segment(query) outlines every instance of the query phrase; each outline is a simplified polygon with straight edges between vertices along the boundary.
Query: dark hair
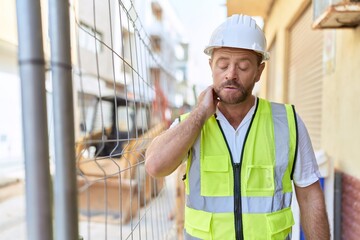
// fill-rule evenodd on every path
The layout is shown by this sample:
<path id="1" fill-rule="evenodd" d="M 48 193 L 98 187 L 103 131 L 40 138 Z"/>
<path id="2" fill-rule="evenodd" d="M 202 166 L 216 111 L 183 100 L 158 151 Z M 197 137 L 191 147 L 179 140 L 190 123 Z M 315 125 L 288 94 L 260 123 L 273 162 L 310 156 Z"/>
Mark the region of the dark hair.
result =
<path id="1" fill-rule="evenodd" d="M 263 59 L 263 55 L 257 52 L 255 52 L 256 54 L 258 66 L 262 63 Z"/>

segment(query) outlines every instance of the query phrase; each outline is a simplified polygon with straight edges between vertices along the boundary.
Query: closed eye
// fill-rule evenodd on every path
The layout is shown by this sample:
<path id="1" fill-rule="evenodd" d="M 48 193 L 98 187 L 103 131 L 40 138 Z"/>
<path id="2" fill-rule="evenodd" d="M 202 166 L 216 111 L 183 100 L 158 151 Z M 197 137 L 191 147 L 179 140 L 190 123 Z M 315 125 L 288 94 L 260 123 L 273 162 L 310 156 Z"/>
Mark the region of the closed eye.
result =
<path id="1" fill-rule="evenodd" d="M 248 69 L 248 67 L 240 67 L 238 68 L 242 71 L 247 71 Z"/>
<path id="2" fill-rule="evenodd" d="M 223 70 L 226 70 L 227 69 L 229 65 L 225 64 L 227 65 L 224 64 L 222 65 L 218 65 L 219 68 Z"/>
<path id="3" fill-rule="evenodd" d="M 218 59 L 217 63 L 216 61 L 216 66 L 222 70 L 226 70 L 228 68 L 229 64 L 229 62 L 225 59 Z"/>
<path id="4" fill-rule="evenodd" d="M 246 61 L 247 62 L 240 62 L 242 63 L 238 64 L 238 68 L 242 71 L 247 71 L 249 68 L 250 64 Z"/>

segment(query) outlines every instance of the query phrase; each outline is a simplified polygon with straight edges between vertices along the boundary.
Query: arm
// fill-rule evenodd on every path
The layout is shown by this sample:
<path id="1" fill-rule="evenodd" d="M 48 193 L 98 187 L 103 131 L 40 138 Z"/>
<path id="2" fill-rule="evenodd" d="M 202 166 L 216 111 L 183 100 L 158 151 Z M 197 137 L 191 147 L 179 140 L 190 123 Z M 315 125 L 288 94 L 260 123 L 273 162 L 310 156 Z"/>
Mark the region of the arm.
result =
<path id="1" fill-rule="evenodd" d="M 213 91 L 213 87 L 211 85 L 201 93 L 198 100 L 198 104 L 185 120 L 173 128 L 169 129 L 159 136 L 154 139 L 147 149 L 145 156 L 145 166 L 148 173 L 155 177 L 160 177 L 168 175 L 174 171 L 179 166 L 198 136 L 204 123 L 209 117 L 215 113 L 216 107 L 218 102 Z"/>
<path id="2" fill-rule="evenodd" d="M 305 233 L 306 239 L 326 240 L 330 240 L 330 231 L 328 219 L 326 211 L 324 196 L 320 186 L 319 181 L 318 181 L 306 187 L 299 187 L 295 186 L 296 194 L 300 209 L 301 224 Z"/>

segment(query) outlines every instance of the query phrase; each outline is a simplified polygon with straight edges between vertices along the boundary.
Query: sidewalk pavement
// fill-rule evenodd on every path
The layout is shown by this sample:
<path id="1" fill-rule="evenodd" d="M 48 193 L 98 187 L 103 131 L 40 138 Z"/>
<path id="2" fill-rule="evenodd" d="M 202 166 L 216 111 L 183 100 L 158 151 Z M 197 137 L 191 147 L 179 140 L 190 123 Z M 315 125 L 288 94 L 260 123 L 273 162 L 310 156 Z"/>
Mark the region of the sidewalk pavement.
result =
<path id="1" fill-rule="evenodd" d="M 141 209 L 141 216 L 148 216 L 141 218 L 141 226 L 122 225 L 121 230 L 119 225 L 101 223 L 92 221 L 90 224 L 86 221 L 79 221 L 79 233 L 84 240 L 89 239 L 101 240 L 102 239 L 125 239 L 159 239 L 172 240 L 176 239 L 176 229 L 174 221 L 170 221 L 168 217 L 172 209 L 175 202 L 175 189 L 173 181 L 173 177 L 169 176 L 166 180 L 166 187 L 162 193 L 155 199 L 151 202 L 147 210 Z M 0 240 L 26 240 L 26 204 L 24 182 L 22 179 L 10 178 L 1 178 L 0 183 Z M 134 225 L 139 220 L 134 219 Z"/>

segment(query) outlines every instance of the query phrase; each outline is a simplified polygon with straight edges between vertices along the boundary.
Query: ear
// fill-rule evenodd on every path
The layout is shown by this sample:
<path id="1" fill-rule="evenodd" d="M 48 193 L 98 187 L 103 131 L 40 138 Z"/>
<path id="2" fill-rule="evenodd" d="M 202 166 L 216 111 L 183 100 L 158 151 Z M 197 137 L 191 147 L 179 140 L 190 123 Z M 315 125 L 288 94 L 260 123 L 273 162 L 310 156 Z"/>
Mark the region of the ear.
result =
<path id="1" fill-rule="evenodd" d="M 263 71 L 265 67 L 265 62 L 263 62 L 258 66 L 258 70 L 255 80 L 257 82 L 259 81 Z"/>
<path id="2" fill-rule="evenodd" d="M 209 65 L 211 69 L 212 67 L 212 58 L 209 58 Z"/>

